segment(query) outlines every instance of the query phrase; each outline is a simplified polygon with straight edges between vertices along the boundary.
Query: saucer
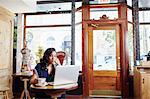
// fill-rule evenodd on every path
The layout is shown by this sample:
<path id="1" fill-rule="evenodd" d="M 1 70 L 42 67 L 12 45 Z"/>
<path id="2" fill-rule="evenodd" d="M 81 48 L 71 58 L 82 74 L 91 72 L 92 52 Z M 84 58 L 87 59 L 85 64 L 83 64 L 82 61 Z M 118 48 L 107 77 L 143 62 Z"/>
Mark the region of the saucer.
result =
<path id="1" fill-rule="evenodd" d="M 47 84 L 47 82 L 43 83 L 45 84 L 38 84 L 40 83 L 35 84 L 36 86 L 41 87 L 48 85 Z"/>

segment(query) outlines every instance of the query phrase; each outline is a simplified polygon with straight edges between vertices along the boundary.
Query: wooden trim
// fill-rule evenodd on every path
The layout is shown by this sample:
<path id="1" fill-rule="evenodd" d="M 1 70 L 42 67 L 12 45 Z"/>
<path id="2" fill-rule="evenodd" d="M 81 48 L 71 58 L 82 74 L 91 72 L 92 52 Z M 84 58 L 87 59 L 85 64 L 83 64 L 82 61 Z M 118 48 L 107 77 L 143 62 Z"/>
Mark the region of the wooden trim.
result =
<path id="1" fill-rule="evenodd" d="M 118 25 L 116 25 L 116 32 L 119 32 L 117 33 L 116 34 L 116 61 L 117 65 L 116 63 L 117 66 L 117 70 L 120 71 L 121 62 L 120 61 L 120 37 L 119 39 L 120 35 L 120 26 Z"/>
<path id="2" fill-rule="evenodd" d="M 88 46 L 87 41 L 88 43 L 88 37 L 87 32 L 88 34 L 88 28 L 87 30 L 88 25 L 84 20 L 91 18 L 90 17 L 90 11 L 89 6 L 87 6 L 83 5 L 82 10 L 82 66 L 83 80 L 83 96 L 84 98 L 88 97 L 90 92 L 89 91 L 89 76 L 88 65 L 88 61 L 87 63 L 88 59 L 88 49 L 87 51 Z"/>
<path id="3" fill-rule="evenodd" d="M 121 44 L 120 42 L 120 49 L 121 47 L 120 52 L 120 57 L 121 67 L 121 71 L 120 75 L 121 74 L 122 87 L 121 91 L 122 89 L 122 97 L 124 98 L 128 98 L 129 96 L 129 82 L 128 78 L 129 74 L 129 60 L 128 56 L 129 58 L 128 54 L 127 43 L 126 39 L 127 41 L 127 32 L 128 34 L 127 29 L 128 29 L 127 12 L 127 5 L 125 4 L 121 4 L 119 7 L 119 18 L 123 18 L 124 20 L 123 24 L 122 22 L 121 25 L 120 40 Z"/>
<path id="4" fill-rule="evenodd" d="M 115 71 L 102 70 L 100 71 L 102 72 L 96 71 L 94 71 L 93 76 L 100 76 L 113 77 L 117 77 L 117 72 Z"/>
<path id="5" fill-rule="evenodd" d="M 26 44 L 26 27 L 25 29 L 26 23 L 26 15 L 24 15 L 24 24 L 23 37 L 23 44 L 24 48 Z"/>
<path id="6" fill-rule="evenodd" d="M 115 20 L 109 20 L 111 19 L 105 20 L 83 20 L 86 21 L 87 24 L 101 24 L 102 26 L 105 25 L 103 26 L 107 25 L 111 25 L 122 24 L 123 23 L 125 19 L 119 18 Z"/>
<path id="7" fill-rule="evenodd" d="M 91 8 L 106 8 L 117 7 L 121 4 L 92 4 L 88 6 Z"/>
<path id="8" fill-rule="evenodd" d="M 95 78 L 90 76 L 93 76 L 93 57 L 90 56 L 93 56 L 93 48 L 92 50 L 93 42 L 93 38 L 92 29 L 93 31 L 92 27 L 89 27 L 88 30 L 88 66 L 89 76 L 88 74 L 89 78 L 89 89 L 92 90 L 94 86 L 93 82 L 92 82 L 94 79 Z"/>

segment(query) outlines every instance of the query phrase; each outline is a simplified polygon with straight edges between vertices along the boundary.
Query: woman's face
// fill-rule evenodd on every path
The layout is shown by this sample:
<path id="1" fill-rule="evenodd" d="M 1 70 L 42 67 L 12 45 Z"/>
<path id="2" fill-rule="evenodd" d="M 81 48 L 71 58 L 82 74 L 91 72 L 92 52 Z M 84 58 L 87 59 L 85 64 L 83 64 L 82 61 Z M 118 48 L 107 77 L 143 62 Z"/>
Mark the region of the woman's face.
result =
<path id="1" fill-rule="evenodd" d="M 51 65 L 54 61 L 55 62 L 56 57 L 57 59 L 56 52 L 54 50 L 49 57 L 49 62 Z"/>

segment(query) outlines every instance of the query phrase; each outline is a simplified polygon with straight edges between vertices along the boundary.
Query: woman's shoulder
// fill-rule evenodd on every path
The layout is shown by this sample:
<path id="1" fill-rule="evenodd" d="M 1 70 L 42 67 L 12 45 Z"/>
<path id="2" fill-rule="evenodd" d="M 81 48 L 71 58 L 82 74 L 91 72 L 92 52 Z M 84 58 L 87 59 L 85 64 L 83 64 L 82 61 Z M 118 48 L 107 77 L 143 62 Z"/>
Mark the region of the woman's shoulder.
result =
<path id="1" fill-rule="evenodd" d="M 35 69 L 40 68 L 41 68 L 42 64 L 41 63 L 37 63 L 37 66 L 36 64 Z"/>

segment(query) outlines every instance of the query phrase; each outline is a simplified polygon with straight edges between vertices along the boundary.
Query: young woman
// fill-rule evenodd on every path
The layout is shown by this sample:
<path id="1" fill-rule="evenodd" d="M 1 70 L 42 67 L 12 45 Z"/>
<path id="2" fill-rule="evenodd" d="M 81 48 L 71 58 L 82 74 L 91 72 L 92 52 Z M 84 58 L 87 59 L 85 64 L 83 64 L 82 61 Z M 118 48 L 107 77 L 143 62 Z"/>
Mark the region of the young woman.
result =
<path id="1" fill-rule="evenodd" d="M 44 53 L 43 58 L 39 61 L 41 62 L 37 64 L 33 73 L 33 75 L 30 81 L 32 84 L 36 84 L 37 83 L 37 79 L 38 77 L 41 78 L 46 78 L 46 82 L 50 82 L 54 80 L 55 71 L 55 67 L 58 65 L 60 65 L 60 64 L 59 60 L 56 55 L 56 50 L 53 48 L 48 48 Z"/>

